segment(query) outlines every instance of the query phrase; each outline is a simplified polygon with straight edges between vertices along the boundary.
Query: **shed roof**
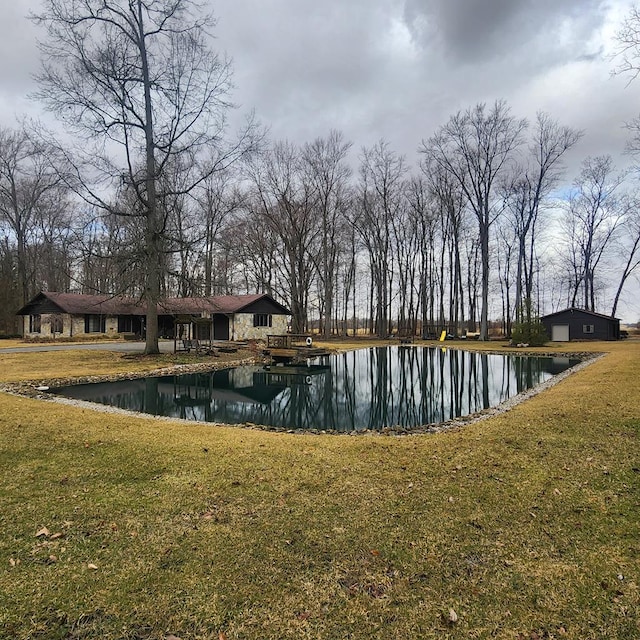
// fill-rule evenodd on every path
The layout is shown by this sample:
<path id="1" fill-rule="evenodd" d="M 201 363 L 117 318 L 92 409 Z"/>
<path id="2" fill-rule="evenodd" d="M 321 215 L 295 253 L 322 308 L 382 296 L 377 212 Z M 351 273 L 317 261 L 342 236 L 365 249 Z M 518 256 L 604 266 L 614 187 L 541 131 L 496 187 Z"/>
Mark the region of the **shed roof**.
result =
<path id="1" fill-rule="evenodd" d="M 582 309 L 575 307 L 569 307 L 569 308 L 552 313 L 541 317 L 541 319 L 545 319 L 563 315 L 567 313 L 573 313 L 578 312 L 578 313 L 600 318 L 603 319 L 620 322 L 620 319 L 608 315 Z"/>

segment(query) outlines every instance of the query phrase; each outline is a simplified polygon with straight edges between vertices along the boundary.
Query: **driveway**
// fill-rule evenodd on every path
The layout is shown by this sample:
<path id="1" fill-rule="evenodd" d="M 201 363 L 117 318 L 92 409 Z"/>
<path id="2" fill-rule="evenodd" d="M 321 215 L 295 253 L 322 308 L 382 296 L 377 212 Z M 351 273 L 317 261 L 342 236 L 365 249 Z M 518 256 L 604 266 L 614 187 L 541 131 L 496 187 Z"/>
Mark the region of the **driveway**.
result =
<path id="1" fill-rule="evenodd" d="M 41 351 L 86 350 L 109 351 L 124 353 L 143 353 L 145 346 L 144 342 L 129 341 L 125 342 L 112 342 L 90 343 L 66 344 L 59 344 L 49 343 L 35 344 L 26 346 L 2 348 L 0 343 L 0 354 L 7 353 L 19 353 Z M 159 348 L 162 353 L 172 353 L 174 348 L 174 342 L 172 341 L 159 341 Z"/>

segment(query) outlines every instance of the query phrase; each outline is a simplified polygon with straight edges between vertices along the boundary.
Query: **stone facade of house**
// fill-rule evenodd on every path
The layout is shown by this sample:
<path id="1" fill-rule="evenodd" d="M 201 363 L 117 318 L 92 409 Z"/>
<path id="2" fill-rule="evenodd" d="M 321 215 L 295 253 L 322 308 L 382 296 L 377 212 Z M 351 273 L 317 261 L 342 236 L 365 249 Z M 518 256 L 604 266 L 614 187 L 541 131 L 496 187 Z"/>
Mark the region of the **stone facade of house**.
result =
<path id="1" fill-rule="evenodd" d="M 85 333 L 85 320 L 84 316 L 73 316 L 69 314 L 41 314 L 39 317 L 39 331 L 30 331 L 33 320 L 31 316 L 23 316 L 23 336 L 30 338 L 75 337 L 97 335 L 103 335 L 103 332 L 97 332 Z M 106 316 L 104 320 L 105 326 L 104 334 L 111 335 L 117 332 L 118 326 L 118 318 L 114 316 Z"/>
<path id="2" fill-rule="evenodd" d="M 267 340 L 267 335 L 274 334 L 285 334 L 288 329 L 288 316 L 282 315 L 268 315 L 267 318 L 270 318 L 271 326 L 268 326 L 270 321 L 267 321 L 267 326 L 255 326 L 254 316 L 257 314 L 247 313 L 236 313 L 232 321 L 232 340 Z"/>

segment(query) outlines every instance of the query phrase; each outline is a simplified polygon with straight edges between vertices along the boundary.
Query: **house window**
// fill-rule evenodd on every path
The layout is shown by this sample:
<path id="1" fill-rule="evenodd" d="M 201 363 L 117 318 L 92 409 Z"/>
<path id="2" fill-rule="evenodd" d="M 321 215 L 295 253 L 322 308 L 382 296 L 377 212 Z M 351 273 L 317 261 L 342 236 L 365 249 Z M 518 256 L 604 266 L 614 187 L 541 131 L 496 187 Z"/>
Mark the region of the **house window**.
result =
<path id="1" fill-rule="evenodd" d="M 52 334 L 59 333 L 63 333 L 63 316 L 59 314 L 55 314 L 57 315 L 52 315 L 50 320 L 51 332 Z"/>
<path id="2" fill-rule="evenodd" d="M 255 327 L 272 327 L 272 315 L 268 314 L 254 314 L 254 318 L 253 325 Z"/>
<path id="3" fill-rule="evenodd" d="M 85 317 L 85 333 L 105 333 L 106 329 L 105 317 L 100 315 L 87 314 Z"/>
<path id="4" fill-rule="evenodd" d="M 41 317 L 40 313 L 35 315 L 29 315 L 29 333 L 41 333 Z"/>
<path id="5" fill-rule="evenodd" d="M 594 332 L 594 325 L 590 324 L 592 325 L 583 325 L 583 333 L 586 334 L 593 334 Z"/>
<path id="6" fill-rule="evenodd" d="M 118 316 L 118 333 L 140 333 L 140 319 L 136 317 L 132 316 Z"/>

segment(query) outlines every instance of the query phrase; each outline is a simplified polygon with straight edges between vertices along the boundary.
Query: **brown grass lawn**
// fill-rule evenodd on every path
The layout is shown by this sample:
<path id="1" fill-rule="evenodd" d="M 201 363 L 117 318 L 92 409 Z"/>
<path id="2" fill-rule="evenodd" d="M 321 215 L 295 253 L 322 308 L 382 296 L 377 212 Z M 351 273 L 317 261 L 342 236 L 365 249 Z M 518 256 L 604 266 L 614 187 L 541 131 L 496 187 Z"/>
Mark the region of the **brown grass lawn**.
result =
<path id="1" fill-rule="evenodd" d="M 628 342 L 566 345 L 569 351 L 602 350 L 609 355 L 505 414 L 446 433 L 409 437 L 296 435 L 135 418 L 0 393 L 0 639 L 46 639 L 317 639 L 510 638 L 637 639 L 640 635 L 640 342 Z M 168 362 L 86 351 L 0 355 L 0 381 L 107 374 L 163 366 Z"/>

